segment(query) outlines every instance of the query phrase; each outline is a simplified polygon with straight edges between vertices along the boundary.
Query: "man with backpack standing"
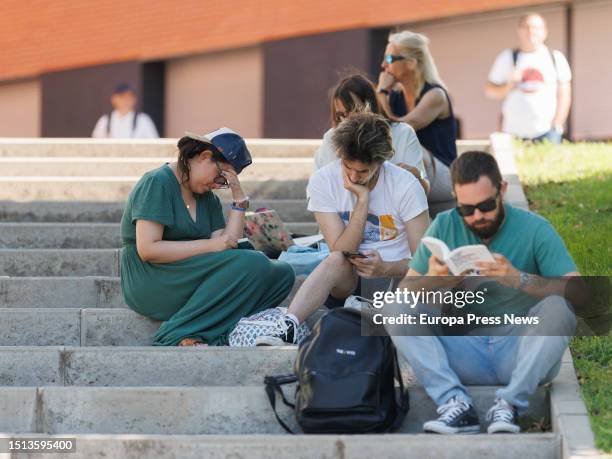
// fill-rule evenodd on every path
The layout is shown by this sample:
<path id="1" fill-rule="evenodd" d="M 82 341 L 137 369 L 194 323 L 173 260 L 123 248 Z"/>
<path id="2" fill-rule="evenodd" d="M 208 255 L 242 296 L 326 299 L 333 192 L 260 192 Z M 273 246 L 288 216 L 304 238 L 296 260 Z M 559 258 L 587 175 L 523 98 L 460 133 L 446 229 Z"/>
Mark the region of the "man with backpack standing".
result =
<path id="1" fill-rule="evenodd" d="M 485 91 L 487 96 L 494 99 L 503 99 L 502 112 L 502 130 L 524 140 L 540 141 L 547 140 L 553 143 L 560 143 L 571 104 L 571 70 L 565 57 L 559 50 L 552 50 L 544 44 L 548 34 L 545 20 L 540 14 L 530 13 L 520 17 L 518 28 L 519 48 L 513 49 L 506 49 L 498 55 L 490 71 Z"/>
<path id="2" fill-rule="evenodd" d="M 134 90 L 128 83 L 120 83 L 116 87 L 111 96 L 111 103 L 113 110 L 108 114 L 102 116 L 97 122 L 92 134 L 92 138 L 158 138 L 159 134 L 151 118 L 145 113 L 136 111 L 137 98 Z"/>

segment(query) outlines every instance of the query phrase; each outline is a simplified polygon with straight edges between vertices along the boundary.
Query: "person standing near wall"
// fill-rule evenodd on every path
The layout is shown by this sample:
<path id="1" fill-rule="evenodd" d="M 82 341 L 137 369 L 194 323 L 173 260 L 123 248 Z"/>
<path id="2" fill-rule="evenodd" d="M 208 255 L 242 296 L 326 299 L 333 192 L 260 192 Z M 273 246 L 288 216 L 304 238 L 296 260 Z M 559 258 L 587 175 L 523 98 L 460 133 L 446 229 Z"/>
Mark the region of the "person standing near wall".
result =
<path id="1" fill-rule="evenodd" d="M 494 99 L 503 99 L 502 112 L 502 130 L 522 139 L 536 141 L 548 140 L 553 143 L 560 143 L 571 104 L 571 70 L 565 57 L 559 50 L 552 50 L 544 44 L 548 34 L 546 22 L 540 14 L 530 13 L 520 17 L 518 28 L 519 48 L 503 50 L 497 57 L 490 71 L 485 90 L 487 96 Z"/>
<path id="2" fill-rule="evenodd" d="M 136 111 L 137 98 L 135 92 L 131 86 L 125 83 L 121 83 L 116 87 L 111 96 L 111 103 L 113 110 L 108 114 L 102 116 L 98 121 L 92 133 L 92 138 L 158 138 L 159 134 L 151 118 L 145 113 Z"/>

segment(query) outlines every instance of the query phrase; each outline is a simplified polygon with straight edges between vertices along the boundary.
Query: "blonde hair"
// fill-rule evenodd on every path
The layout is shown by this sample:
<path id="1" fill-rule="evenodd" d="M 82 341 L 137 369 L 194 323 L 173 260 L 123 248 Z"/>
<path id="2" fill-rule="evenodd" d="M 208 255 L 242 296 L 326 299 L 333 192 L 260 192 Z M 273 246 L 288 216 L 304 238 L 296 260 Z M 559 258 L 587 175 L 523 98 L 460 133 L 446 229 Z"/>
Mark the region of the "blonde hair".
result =
<path id="1" fill-rule="evenodd" d="M 396 46 L 403 57 L 415 59 L 423 80 L 430 84 L 436 84 L 441 86 L 446 90 L 446 86 L 440 77 L 433 58 L 429 50 L 429 40 L 427 36 L 406 30 L 398 33 L 392 33 L 389 37 L 389 42 Z"/>

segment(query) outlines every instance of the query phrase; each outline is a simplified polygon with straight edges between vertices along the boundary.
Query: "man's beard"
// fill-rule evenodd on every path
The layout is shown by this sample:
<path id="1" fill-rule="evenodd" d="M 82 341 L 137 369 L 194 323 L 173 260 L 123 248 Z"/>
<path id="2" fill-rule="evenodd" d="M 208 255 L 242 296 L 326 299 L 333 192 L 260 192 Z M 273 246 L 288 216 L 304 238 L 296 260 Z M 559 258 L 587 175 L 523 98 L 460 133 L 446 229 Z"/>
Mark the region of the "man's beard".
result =
<path id="1" fill-rule="evenodd" d="M 497 217 L 493 221 L 482 219 L 475 222 L 470 225 L 466 223 L 466 226 L 477 236 L 482 239 L 489 239 L 495 235 L 499 229 L 505 217 L 505 210 L 502 202 L 499 205 L 499 211 Z M 488 223 L 484 226 L 475 227 L 474 225 L 481 223 Z"/>

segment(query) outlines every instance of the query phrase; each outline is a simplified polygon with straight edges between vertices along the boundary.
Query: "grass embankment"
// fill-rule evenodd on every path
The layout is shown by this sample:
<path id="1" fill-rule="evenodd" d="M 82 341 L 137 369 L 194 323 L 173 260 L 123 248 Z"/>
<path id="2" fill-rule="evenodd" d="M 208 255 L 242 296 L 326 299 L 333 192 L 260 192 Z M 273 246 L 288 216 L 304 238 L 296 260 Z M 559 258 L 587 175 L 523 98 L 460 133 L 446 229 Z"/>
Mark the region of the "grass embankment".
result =
<path id="1" fill-rule="evenodd" d="M 543 145 L 524 146 L 517 158 L 520 177 L 529 202 L 530 208 L 548 219 L 560 234 L 583 275 L 612 275 L 612 144 L 577 143 L 559 146 Z M 590 414 L 591 422 L 596 438 L 597 447 L 607 452 L 612 452 L 612 369 L 610 365 L 612 358 L 612 336 L 574 338 L 570 344 L 583 396 Z"/>

